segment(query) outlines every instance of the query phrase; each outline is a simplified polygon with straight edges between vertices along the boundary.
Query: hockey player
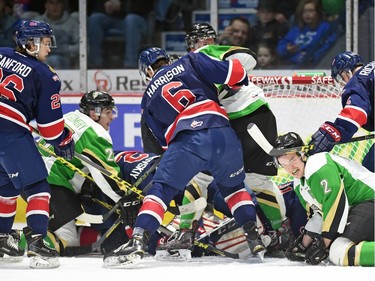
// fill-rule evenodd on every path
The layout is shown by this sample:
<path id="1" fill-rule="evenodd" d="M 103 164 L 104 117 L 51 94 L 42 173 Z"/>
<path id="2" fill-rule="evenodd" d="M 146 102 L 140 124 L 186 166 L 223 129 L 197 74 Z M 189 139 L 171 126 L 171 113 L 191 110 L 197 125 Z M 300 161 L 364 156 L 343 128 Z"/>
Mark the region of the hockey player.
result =
<path id="1" fill-rule="evenodd" d="M 161 145 L 167 149 L 164 154 L 154 177 L 152 186 L 144 200 L 136 221 L 132 238 L 129 242 L 104 257 L 104 263 L 106 267 L 115 267 L 134 263 L 143 258 L 147 241 L 160 225 L 163 218 L 166 207 L 175 195 L 186 186 L 192 177 L 201 171 L 209 171 L 217 181 L 218 186 L 238 224 L 244 228 L 251 249 L 254 255 L 265 249 L 259 244 L 255 218 L 255 208 L 250 196 L 246 191 L 243 182 L 244 176 L 241 145 L 229 123 L 226 112 L 220 105 L 214 83 L 226 84 L 230 87 L 235 88 L 248 83 L 248 76 L 238 60 L 224 62 L 210 59 L 207 55 L 199 53 L 189 53 L 170 65 L 169 58 L 165 51 L 158 48 L 148 48 L 141 53 L 139 59 L 139 69 L 144 80 L 149 82 L 141 103 L 143 118 Z"/>
<path id="2" fill-rule="evenodd" d="M 69 112 L 64 115 L 65 123 L 75 132 L 73 136 L 76 144 L 75 148 L 75 152 L 81 154 L 116 175 L 119 175 L 120 169 L 114 158 L 112 139 L 108 131 L 111 123 L 117 117 L 117 109 L 113 98 L 108 93 L 94 90 L 86 93 L 82 96 L 79 105 L 79 110 Z M 40 148 L 45 164 L 48 168 L 49 174 L 47 179 L 52 188 L 51 207 L 51 211 L 53 215 L 49 225 L 49 230 L 54 233 L 65 246 L 78 246 L 80 243 L 75 225 L 75 219 L 81 215 L 84 211 L 81 206 L 81 202 L 76 195 L 81 195 L 82 191 L 88 193 L 93 187 L 90 180 L 83 177 L 78 172 L 71 169 Z M 117 182 L 110 178 L 106 177 L 97 169 L 76 158 L 71 161 L 74 166 L 90 175 L 102 192 L 102 197 L 114 204 L 124 197 L 125 191 L 121 190 Z M 96 226 L 99 231 L 101 227 L 105 228 L 115 220 L 114 216 L 105 224 Z M 92 209 L 89 210 L 90 204 L 85 211 L 91 213 L 100 215 L 100 213 L 94 213 Z M 45 145 L 45 139 L 40 139 L 38 144 Z M 64 255 L 64 248 L 60 247 L 61 254 Z M 69 208 L 67 208 L 67 202 L 69 202 Z"/>
<path id="3" fill-rule="evenodd" d="M 289 174 L 295 178 L 294 188 L 301 201 L 302 205 L 308 205 L 314 212 L 314 216 L 308 222 L 305 228 L 307 232 L 299 237 L 287 253 L 287 257 L 292 260 L 301 260 L 314 265 L 318 264 L 328 257 L 334 264 L 342 266 L 374 266 L 375 249 L 374 230 L 375 174 L 371 172 L 356 162 L 336 155 L 332 155 L 327 152 L 318 153 L 310 156 L 300 152 L 292 152 L 275 158 L 275 162 L 286 170 Z M 275 147 L 283 149 L 296 147 L 305 145 L 298 134 L 291 132 L 277 138 Z"/>
<path id="4" fill-rule="evenodd" d="M 247 132 L 247 125 L 250 123 L 256 123 L 265 136 L 270 142 L 277 138 L 277 128 L 275 116 L 273 114 L 261 88 L 260 88 L 249 81 L 249 85 L 243 86 L 238 90 L 234 91 L 230 90 L 222 85 L 217 85 L 220 92 L 219 97 L 221 103 L 226 109 L 232 127 L 240 139 L 242 146 L 244 163 L 244 167 L 246 175 L 245 182 L 247 186 L 256 193 L 260 203 L 273 219 L 271 222 L 272 226 L 276 229 L 282 228 L 283 221 L 286 220 L 285 212 L 286 212 L 284 199 L 278 188 L 269 177 L 277 175 L 277 171 L 275 167 L 272 163 L 273 159 L 261 149 L 249 135 Z M 200 52 L 212 57 L 222 60 L 238 59 L 246 70 L 249 76 L 256 64 L 255 54 L 250 49 L 236 46 L 220 46 L 216 44 L 217 35 L 212 26 L 207 23 L 198 23 L 192 25 L 191 29 L 186 33 L 185 41 L 188 52 Z M 181 243 L 187 245 L 186 240 L 192 240 L 193 234 L 190 223 L 200 215 L 198 214 L 193 215 L 185 215 L 181 216 L 181 221 L 180 228 L 181 233 L 176 241 L 170 241 L 169 248 L 171 250 L 181 247 Z M 195 193 L 191 192 L 185 197 L 183 202 L 189 203 L 194 196 L 192 194 L 200 195 L 202 188 L 208 185 L 203 180 L 209 181 L 202 176 L 202 183 Z"/>
<path id="5" fill-rule="evenodd" d="M 331 75 L 337 82 L 344 86 L 342 96 L 342 104 L 343 108 L 333 123 L 328 121 L 321 125 L 318 131 L 313 134 L 311 142 L 315 147 L 309 154 L 317 153 L 323 151 L 331 151 L 335 143 L 348 141 L 357 131 L 361 127 L 368 131 L 374 131 L 374 78 L 375 60 L 365 65 L 362 58 L 358 54 L 351 52 L 344 52 L 336 56 L 332 62 Z M 362 164 L 371 171 L 374 172 L 374 143 L 363 160 Z"/>
<path id="6" fill-rule="evenodd" d="M 59 94 L 61 85 L 59 78 L 55 71 L 45 63 L 46 59 L 52 48 L 56 47 L 55 37 L 53 32 L 47 23 L 36 21 L 23 21 L 17 28 L 15 35 L 16 49 L 8 48 L 0 48 L 0 183 L 0 259 L 22 259 L 24 251 L 20 249 L 10 234 L 16 212 L 16 200 L 23 191 L 27 200 L 26 216 L 27 226 L 23 231 L 27 240 L 27 255 L 30 259 L 30 268 L 51 268 L 59 266 L 58 254 L 46 244 L 43 239 L 46 235 L 49 217 L 50 187 L 46 179 L 47 171 L 35 144 L 31 131 L 30 122 L 35 119 L 38 129 L 47 142 L 54 146 L 57 154 L 68 159 L 72 159 L 74 152 L 74 144 L 71 131 L 64 127 L 64 122 Z"/>

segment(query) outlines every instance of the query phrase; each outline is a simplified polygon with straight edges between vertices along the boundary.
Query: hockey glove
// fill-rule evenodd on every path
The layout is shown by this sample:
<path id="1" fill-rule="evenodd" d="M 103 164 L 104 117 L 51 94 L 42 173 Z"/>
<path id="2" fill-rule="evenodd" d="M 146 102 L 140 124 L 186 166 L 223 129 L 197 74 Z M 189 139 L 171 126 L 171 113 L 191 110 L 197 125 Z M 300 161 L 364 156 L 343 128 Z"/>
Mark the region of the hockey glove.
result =
<path id="1" fill-rule="evenodd" d="M 101 192 L 99 188 L 96 184 L 96 183 L 91 181 L 90 179 L 86 179 L 83 184 L 81 188 L 81 191 L 79 195 L 80 199 L 83 204 L 91 204 L 93 201 L 94 203 L 95 198 L 101 198 L 102 196 Z"/>
<path id="2" fill-rule="evenodd" d="M 290 220 L 287 218 L 282 222 L 281 227 L 278 231 L 279 241 L 279 250 L 284 250 L 288 249 L 293 245 L 294 239 L 295 239 L 292 231 L 290 225 Z"/>
<path id="3" fill-rule="evenodd" d="M 137 196 L 135 193 L 131 193 L 133 194 L 123 196 L 121 200 L 120 199 L 121 203 L 120 207 L 121 211 L 121 216 L 124 224 L 130 225 L 132 227 L 135 223 L 139 210 L 141 206 L 142 202 Z"/>
<path id="4" fill-rule="evenodd" d="M 306 248 L 302 243 L 303 238 L 304 234 L 301 234 L 293 243 L 291 247 L 286 251 L 285 256 L 286 256 L 288 260 L 295 261 L 305 261 Z"/>
<path id="5" fill-rule="evenodd" d="M 327 249 L 322 238 L 320 237 L 315 237 L 312 243 L 309 247 L 306 252 L 306 262 L 309 264 L 313 265 L 317 265 L 328 257 L 329 253 L 328 247 Z"/>
<path id="6" fill-rule="evenodd" d="M 335 144 L 341 140 L 341 134 L 334 126 L 332 122 L 327 122 L 321 125 L 321 126 L 318 131 L 313 134 L 311 140 L 309 144 L 313 144 L 314 145 L 313 149 L 309 151 L 309 155 L 312 155 L 316 153 L 327 151 L 327 152 L 331 151 Z"/>
<path id="7" fill-rule="evenodd" d="M 54 150 L 57 156 L 61 157 L 69 161 L 70 161 L 74 158 L 75 142 L 74 143 L 72 132 L 67 128 L 65 128 L 64 131 L 65 135 L 66 135 L 59 145 L 55 146 L 54 145 Z"/>

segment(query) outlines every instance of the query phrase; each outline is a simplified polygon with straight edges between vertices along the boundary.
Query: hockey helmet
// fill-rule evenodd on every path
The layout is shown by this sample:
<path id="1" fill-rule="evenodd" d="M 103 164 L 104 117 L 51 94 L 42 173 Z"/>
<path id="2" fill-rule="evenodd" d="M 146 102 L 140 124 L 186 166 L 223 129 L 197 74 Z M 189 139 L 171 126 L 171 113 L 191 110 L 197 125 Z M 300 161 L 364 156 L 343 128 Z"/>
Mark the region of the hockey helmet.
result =
<path id="1" fill-rule="evenodd" d="M 117 117 L 117 109 L 115 105 L 114 99 L 107 93 L 102 91 L 101 91 L 96 90 L 85 93 L 82 97 L 79 104 L 80 109 L 81 110 L 79 111 L 89 116 L 90 110 L 94 110 L 96 115 L 99 116 L 101 115 L 103 109 L 106 108 L 112 109 L 114 112 L 114 117 Z"/>
<path id="2" fill-rule="evenodd" d="M 280 136 L 276 139 L 274 147 L 277 149 L 281 149 L 292 148 L 302 146 L 304 146 L 304 143 L 300 136 L 297 133 L 293 132 L 287 132 L 289 133 Z M 274 157 L 274 163 L 277 168 L 281 167 L 278 161 L 278 157 Z"/>
<path id="3" fill-rule="evenodd" d="M 31 42 L 40 47 L 40 38 L 47 37 L 51 38 L 51 43 L 50 48 L 56 48 L 57 46 L 55 36 L 53 32 L 48 23 L 41 21 L 29 20 L 25 20 L 20 23 L 17 27 L 14 34 L 14 39 L 17 46 L 23 49 L 26 49 L 26 46 Z"/>
<path id="4" fill-rule="evenodd" d="M 361 56 L 353 52 L 348 51 L 348 52 L 341 53 L 336 56 L 332 62 L 331 67 L 331 74 L 332 78 L 339 82 L 342 80 L 340 74 L 342 71 L 347 72 L 351 75 L 352 72 L 356 67 L 365 65 L 364 64 L 364 62 Z"/>
<path id="5" fill-rule="evenodd" d="M 210 24 L 206 23 L 196 23 L 191 26 L 190 30 L 187 31 L 185 37 L 185 42 L 188 53 L 191 49 L 195 49 L 195 44 L 200 40 L 208 38 L 212 38 L 216 39 L 217 37 L 216 31 L 213 28 Z"/>
<path id="6" fill-rule="evenodd" d="M 139 56 L 138 63 L 139 72 L 143 80 L 147 85 L 151 79 L 150 76 L 150 71 L 152 73 L 151 78 L 154 72 L 153 65 L 161 60 L 167 60 L 169 64 L 170 60 L 169 56 L 163 49 L 156 47 L 152 47 L 146 49 L 141 52 Z"/>

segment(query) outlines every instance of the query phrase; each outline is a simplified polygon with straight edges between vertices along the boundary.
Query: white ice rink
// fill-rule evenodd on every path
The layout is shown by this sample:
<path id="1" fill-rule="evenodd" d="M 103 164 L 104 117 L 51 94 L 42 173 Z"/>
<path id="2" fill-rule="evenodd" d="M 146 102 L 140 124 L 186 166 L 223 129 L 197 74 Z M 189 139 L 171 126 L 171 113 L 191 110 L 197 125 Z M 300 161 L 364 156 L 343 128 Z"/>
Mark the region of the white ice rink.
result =
<path id="1" fill-rule="evenodd" d="M 77 280 L 84 281 L 183 281 L 249 281 L 279 281 L 284 280 L 291 281 L 296 280 L 300 281 L 317 280 L 347 281 L 366 280 L 373 280 L 375 273 L 375 268 L 355 267 L 339 267 L 331 265 L 308 266 L 297 262 L 291 262 L 285 259 L 267 259 L 262 263 L 251 260 L 237 260 L 228 258 L 214 257 L 193 258 L 189 261 L 156 261 L 152 258 L 145 258 L 142 263 L 131 269 L 109 269 L 103 268 L 102 257 L 60 258 L 60 267 L 55 269 L 29 269 L 27 257 L 21 263 L 7 264 L 0 263 L 0 280 L 5 281 L 50 281 L 54 280 L 73 281 Z"/>

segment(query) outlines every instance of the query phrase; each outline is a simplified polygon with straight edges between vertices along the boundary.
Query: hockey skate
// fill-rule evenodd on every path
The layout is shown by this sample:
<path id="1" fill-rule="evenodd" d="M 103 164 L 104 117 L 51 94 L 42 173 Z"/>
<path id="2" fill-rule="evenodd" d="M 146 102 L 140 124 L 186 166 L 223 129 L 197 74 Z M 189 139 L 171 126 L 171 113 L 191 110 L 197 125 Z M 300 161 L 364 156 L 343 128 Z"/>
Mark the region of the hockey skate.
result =
<path id="1" fill-rule="evenodd" d="M 20 238 L 18 232 L 14 231 L 13 231 L 9 234 L 0 234 L 0 262 L 9 262 L 7 263 L 19 262 L 23 260 L 24 252 L 24 250 L 20 249 L 19 244 Z"/>
<path id="2" fill-rule="evenodd" d="M 140 262 L 140 261 L 144 256 L 146 251 L 146 247 L 148 238 L 148 235 L 145 235 L 144 230 L 135 228 L 133 233 L 133 237 L 126 244 L 122 245 L 112 252 L 104 256 L 103 261 L 106 268 L 130 267 Z"/>
<path id="3" fill-rule="evenodd" d="M 245 224 L 242 227 L 246 235 L 246 239 L 248 243 L 251 253 L 255 256 L 257 255 L 262 261 L 264 260 L 264 256 L 266 252 L 266 250 L 259 236 L 256 224 L 255 222 L 249 222 Z"/>
<path id="4" fill-rule="evenodd" d="M 29 267 L 34 268 L 56 268 L 60 266 L 59 259 L 58 260 L 59 255 L 57 251 L 55 250 L 54 245 L 50 245 L 40 234 L 34 235 L 32 233 L 32 229 L 29 227 L 25 227 L 23 230 L 27 243 L 27 255 L 30 259 Z"/>
<path id="5" fill-rule="evenodd" d="M 155 258 L 160 260 L 165 259 L 177 259 L 184 260 L 191 259 L 191 252 L 194 245 L 195 231 L 191 229 L 179 229 L 167 240 L 166 244 L 159 245 L 156 252 Z"/>

